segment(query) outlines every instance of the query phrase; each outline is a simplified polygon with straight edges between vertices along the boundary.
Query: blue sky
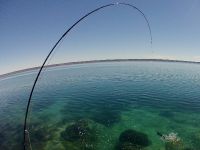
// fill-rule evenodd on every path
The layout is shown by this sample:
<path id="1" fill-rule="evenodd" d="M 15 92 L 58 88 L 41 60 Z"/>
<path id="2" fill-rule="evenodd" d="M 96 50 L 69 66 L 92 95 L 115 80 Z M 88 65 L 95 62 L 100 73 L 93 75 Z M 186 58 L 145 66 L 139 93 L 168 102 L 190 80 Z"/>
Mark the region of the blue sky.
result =
<path id="1" fill-rule="evenodd" d="M 129 58 L 161 58 L 187 60 L 200 61 L 200 1 L 198 0 L 135 0 L 124 0 L 123 2 L 131 3 L 141 9 L 146 15 L 149 20 L 151 26 L 153 38 L 153 45 L 151 48 L 149 32 L 147 25 L 141 15 L 136 11 L 130 8 L 123 6 L 116 6 L 111 8 L 107 8 L 89 17 L 78 25 L 65 39 L 57 49 L 53 56 L 48 63 L 49 64 L 73 61 L 100 59 Z M 72 25 L 75 21 L 88 12 L 99 6 L 117 1 L 102 0 L 97 1 L 91 0 L 37 0 L 32 1 L 22 0 L 0 0 L 0 74 L 40 65 L 52 47 L 65 30 Z"/>

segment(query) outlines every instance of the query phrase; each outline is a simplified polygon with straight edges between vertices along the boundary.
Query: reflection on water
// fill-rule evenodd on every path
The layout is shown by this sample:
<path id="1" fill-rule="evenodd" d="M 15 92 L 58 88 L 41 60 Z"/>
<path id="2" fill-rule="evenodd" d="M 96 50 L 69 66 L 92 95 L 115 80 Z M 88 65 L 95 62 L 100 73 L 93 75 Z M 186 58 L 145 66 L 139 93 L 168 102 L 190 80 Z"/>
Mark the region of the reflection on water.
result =
<path id="1" fill-rule="evenodd" d="M 51 68 L 43 72 L 34 92 L 29 117 L 29 123 L 30 137 L 33 149 L 42 150 L 63 150 L 67 149 L 74 150 L 141 150 L 199 150 L 200 146 L 200 130 L 199 126 L 200 122 L 200 66 L 196 64 L 161 62 L 117 62 L 113 63 L 84 64 Z M 31 74 L 21 73 L 22 74 L 8 79 L 0 80 L 0 149 L 21 149 L 23 134 L 23 125 L 24 113 L 28 96 L 35 74 L 34 70 Z"/>

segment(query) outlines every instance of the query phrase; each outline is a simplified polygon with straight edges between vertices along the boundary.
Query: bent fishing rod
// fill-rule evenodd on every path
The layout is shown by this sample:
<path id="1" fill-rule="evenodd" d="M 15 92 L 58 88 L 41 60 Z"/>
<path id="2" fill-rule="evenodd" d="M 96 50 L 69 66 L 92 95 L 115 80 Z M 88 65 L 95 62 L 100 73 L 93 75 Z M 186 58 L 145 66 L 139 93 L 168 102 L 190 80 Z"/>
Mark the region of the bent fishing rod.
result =
<path id="1" fill-rule="evenodd" d="M 135 6 L 131 4 L 127 3 L 109 3 L 111 4 L 104 5 L 93 10 L 86 14 L 77 21 L 69 28 L 64 32 L 64 33 L 54 45 L 48 54 L 40 68 L 34 81 L 29 97 L 26 108 L 25 116 L 24 121 L 24 125 L 23 140 L 23 144 L 24 150 L 27 150 L 28 142 L 31 144 L 30 141 L 29 132 L 27 126 L 27 121 L 29 110 L 30 104 L 35 87 L 41 73 L 46 63 L 53 52 L 58 45 L 74 27 L 78 24 L 83 20 L 94 13 L 103 9 L 106 8 L 119 5 L 122 5 L 130 7 L 134 9 L 140 13 L 142 15 L 146 22 L 149 30 L 150 38 L 150 42 L 152 46 L 152 35 L 150 25 L 148 20 L 144 13 L 138 8 Z M 29 145 L 31 150 L 31 145 Z"/>

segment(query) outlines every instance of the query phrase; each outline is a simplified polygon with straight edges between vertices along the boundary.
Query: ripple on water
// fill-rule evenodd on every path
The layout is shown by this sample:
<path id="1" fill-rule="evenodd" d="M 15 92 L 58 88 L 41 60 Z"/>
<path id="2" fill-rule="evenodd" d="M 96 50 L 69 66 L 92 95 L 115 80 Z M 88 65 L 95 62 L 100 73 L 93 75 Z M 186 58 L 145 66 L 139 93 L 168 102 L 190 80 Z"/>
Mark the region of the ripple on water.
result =
<path id="1" fill-rule="evenodd" d="M 167 134 L 171 132 L 178 132 L 188 148 L 198 148 L 199 132 L 198 126 L 200 122 L 200 91 L 200 66 L 192 64 L 170 63 L 148 62 L 128 62 L 124 63 L 120 63 L 89 64 L 76 67 L 72 67 L 66 66 L 56 70 L 44 72 L 37 85 L 33 95 L 33 100 L 31 104 L 31 114 L 29 117 L 31 121 L 29 124 L 31 128 L 32 139 L 35 144 L 35 149 L 49 149 L 55 145 L 57 149 L 64 149 L 62 141 L 61 134 L 69 125 L 81 119 L 90 120 L 90 125 L 95 126 L 98 132 L 97 136 L 104 137 L 95 141 L 97 145 L 97 150 L 103 150 L 114 149 L 120 135 L 124 131 L 128 129 L 134 130 L 143 131 L 151 138 L 152 145 L 147 146 L 147 149 L 152 150 L 164 148 L 164 143 L 156 136 L 156 131 L 159 130 Z M 15 147 L 16 150 L 21 146 L 22 134 L 21 134 L 25 108 L 35 73 L 25 75 L 0 81 L 0 145 L 0 149 L 10 149 L 7 147 Z"/>

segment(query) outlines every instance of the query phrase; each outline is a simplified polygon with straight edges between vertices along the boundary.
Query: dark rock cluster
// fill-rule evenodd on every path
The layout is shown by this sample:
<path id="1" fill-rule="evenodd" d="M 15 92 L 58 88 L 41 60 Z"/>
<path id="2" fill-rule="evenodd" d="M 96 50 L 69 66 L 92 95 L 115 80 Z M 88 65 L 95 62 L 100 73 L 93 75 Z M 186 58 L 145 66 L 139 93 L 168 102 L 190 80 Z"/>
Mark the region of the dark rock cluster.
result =
<path id="1" fill-rule="evenodd" d="M 63 141 L 63 143 L 66 149 L 75 150 L 75 149 L 90 150 L 94 150 L 95 148 L 94 143 L 96 140 L 96 135 L 94 130 L 89 125 L 87 121 L 85 120 L 80 120 L 66 127 L 65 132 L 64 130 L 61 134 L 61 137 Z"/>
<path id="2" fill-rule="evenodd" d="M 121 133 L 120 138 L 119 136 L 119 140 L 116 146 L 116 150 L 141 150 L 141 149 L 150 145 L 151 145 L 151 142 L 148 138 L 147 134 L 134 130 L 130 129 L 128 129 Z"/>

